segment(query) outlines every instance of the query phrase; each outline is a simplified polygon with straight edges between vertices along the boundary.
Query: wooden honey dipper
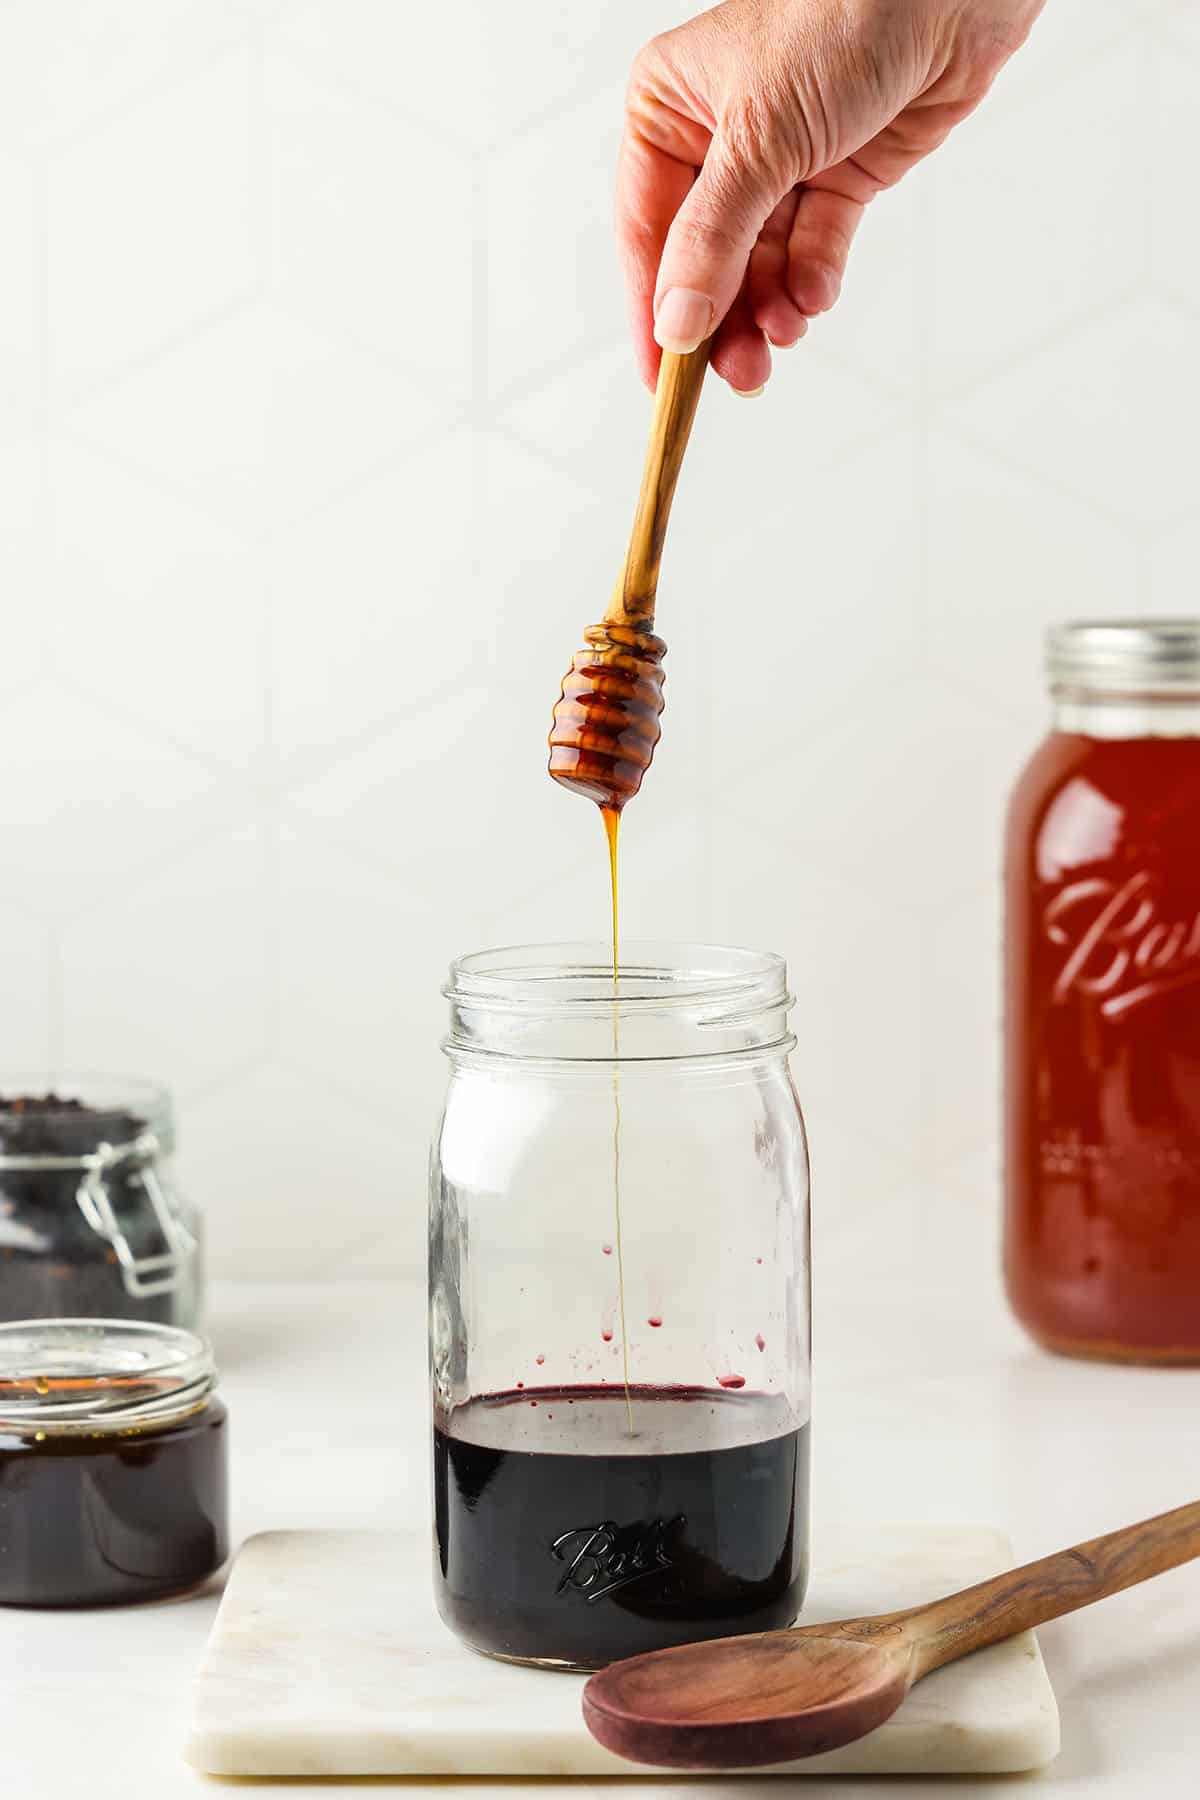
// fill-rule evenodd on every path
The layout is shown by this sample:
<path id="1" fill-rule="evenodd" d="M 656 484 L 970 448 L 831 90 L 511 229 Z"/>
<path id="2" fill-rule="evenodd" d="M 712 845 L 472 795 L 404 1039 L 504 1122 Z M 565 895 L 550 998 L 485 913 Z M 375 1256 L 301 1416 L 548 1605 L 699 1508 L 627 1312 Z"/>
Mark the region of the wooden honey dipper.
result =
<path id="1" fill-rule="evenodd" d="M 708 361 L 709 346 L 706 342 L 688 354 L 662 354 L 650 434 L 638 501 L 623 571 L 602 621 L 585 629 L 584 643 L 564 678 L 551 729 L 549 771 L 555 781 L 596 801 L 608 813 L 616 814 L 639 789 L 661 734 L 665 644 L 653 631 L 658 576 L 670 509 Z"/>

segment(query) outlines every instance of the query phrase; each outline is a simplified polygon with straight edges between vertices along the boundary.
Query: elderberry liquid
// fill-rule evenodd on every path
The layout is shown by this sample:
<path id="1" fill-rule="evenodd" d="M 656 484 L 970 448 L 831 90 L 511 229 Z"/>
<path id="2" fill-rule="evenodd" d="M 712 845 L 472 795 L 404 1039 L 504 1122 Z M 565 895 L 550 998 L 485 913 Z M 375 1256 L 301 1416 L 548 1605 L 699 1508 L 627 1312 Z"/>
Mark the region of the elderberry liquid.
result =
<path id="1" fill-rule="evenodd" d="M 587 1669 L 638 1653 L 692 1641 L 787 1626 L 800 1612 L 807 1576 L 808 1430 L 778 1396 L 703 1388 L 632 1388 L 633 1434 L 621 1386 L 527 1389 L 475 1398 L 434 1422 L 435 1592 L 442 1619 L 473 1648 L 494 1656 Z"/>

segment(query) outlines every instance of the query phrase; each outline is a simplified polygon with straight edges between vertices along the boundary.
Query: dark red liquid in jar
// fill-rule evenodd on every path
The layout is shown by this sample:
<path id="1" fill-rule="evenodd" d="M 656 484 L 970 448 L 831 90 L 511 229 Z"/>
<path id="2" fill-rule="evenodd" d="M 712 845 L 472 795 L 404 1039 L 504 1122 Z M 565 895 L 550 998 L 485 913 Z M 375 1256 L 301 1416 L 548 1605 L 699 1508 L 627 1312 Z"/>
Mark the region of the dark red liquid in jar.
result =
<path id="1" fill-rule="evenodd" d="M 157 1428 L 37 1438 L 0 1429 L 0 1604 L 42 1607 L 77 1607 L 154 1599 L 195 1586 L 227 1558 L 227 1413 L 222 1401 L 213 1399 L 187 1418 Z"/>
<path id="2" fill-rule="evenodd" d="M 1106 740 L 1056 732 L 1034 756 L 1014 792 L 1007 839 L 1006 1281 L 1012 1306 L 1028 1330 L 1050 1348 L 1117 1358 L 1200 1362 L 1200 738 L 1172 737 Z"/>
<path id="3" fill-rule="evenodd" d="M 548 1388 L 476 1398 L 434 1424 L 435 1584 L 439 1610 L 448 1625 L 475 1648 L 500 1656 L 593 1668 L 632 1654 L 695 1640 L 786 1626 L 800 1611 L 807 1574 L 808 1430 L 780 1399 L 743 1390 L 631 1388 L 634 1434 L 630 1437 L 623 1387 Z"/>

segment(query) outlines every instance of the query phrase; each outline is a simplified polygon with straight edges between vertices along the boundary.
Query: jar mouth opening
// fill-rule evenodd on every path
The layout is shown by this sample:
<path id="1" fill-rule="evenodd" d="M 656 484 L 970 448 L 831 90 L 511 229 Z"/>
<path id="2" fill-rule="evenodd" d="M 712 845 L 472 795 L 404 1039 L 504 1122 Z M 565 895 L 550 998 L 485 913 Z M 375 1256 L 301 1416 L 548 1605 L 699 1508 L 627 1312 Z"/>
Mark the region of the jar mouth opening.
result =
<path id="1" fill-rule="evenodd" d="M 556 1018 L 611 1015 L 615 1000 L 622 1016 L 635 1017 L 664 1013 L 732 1016 L 790 1004 L 784 958 L 774 953 L 692 942 L 633 940 L 619 944 L 618 978 L 614 985 L 612 944 L 597 940 L 506 947 L 469 954 L 453 961 L 443 994 L 452 1001 L 496 1011 L 514 1010 L 525 1015 Z"/>
<path id="2" fill-rule="evenodd" d="M 208 1341 L 192 1332 L 151 1322 L 101 1318 L 45 1318 L 0 1323 L 0 1428 L 28 1437 L 121 1433 L 171 1424 L 202 1406 L 217 1383 L 213 1355 Z"/>

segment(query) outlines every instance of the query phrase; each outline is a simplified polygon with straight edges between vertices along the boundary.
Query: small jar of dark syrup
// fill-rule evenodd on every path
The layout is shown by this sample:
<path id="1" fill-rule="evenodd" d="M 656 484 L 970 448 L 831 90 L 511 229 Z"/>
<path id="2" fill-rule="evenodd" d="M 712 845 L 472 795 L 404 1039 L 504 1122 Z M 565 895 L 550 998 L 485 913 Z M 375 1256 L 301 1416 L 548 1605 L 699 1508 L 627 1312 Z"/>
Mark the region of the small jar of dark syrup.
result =
<path id="1" fill-rule="evenodd" d="M 778 957 L 692 944 L 626 944 L 616 985 L 608 946 L 550 945 L 463 957 L 451 969 L 450 1086 L 432 1157 L 430 1275 L 436 1597 L 444 1622 L 477 1651 L 517 1662 L 584 1670 L 655 1648 L 786 1625 L 798 1615 L 806 1584 L 810 1343 L 808 1163 L 804 1130 L 789 1071 L 787 971 Z"/>
<path id="2" fill-rule="evenodd" d="M 180 1329 L 142 1322 L 95 1319 L 37 1319 L 0 1324 L 0 1605 L 74 1607 L 156 1599 L 193 1587 L 220 1566 L 227 1554 L 227 1414 L 214 1392 L 217 1375 L 207 1342 Z"/>

